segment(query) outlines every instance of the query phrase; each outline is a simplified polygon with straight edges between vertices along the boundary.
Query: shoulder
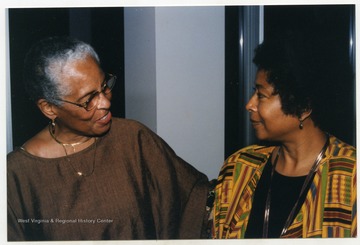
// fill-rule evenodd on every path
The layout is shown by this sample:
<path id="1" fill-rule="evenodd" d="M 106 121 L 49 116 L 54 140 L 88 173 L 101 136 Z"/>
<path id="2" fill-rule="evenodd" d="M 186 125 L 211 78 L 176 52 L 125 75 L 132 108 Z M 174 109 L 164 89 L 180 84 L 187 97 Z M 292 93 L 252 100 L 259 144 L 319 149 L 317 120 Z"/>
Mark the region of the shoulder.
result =
<path id="1" fill-rule="evenodd" d="M 111 140 L 119 140 L 123 141 L 124 140 L 131 141 L 135 140 L 136 141 L 140 139 L 140 135 L 142 137 L 150 135 L 155 135 L 152 130 L 147 127 L 143 124 L 135 120 L 120 118 L 113 118 L 111 128 L 108 135 Z"/>
<path id="2" fill-rule="evenodd" d="M 356 175 L 356 148 L 342 141 L 334 136 L 330 136 L 330 142 L 327 153 L 327 157 L 329 165 L 329 174 L 334 175 L 334 174 L 345 175 Z"/>
<path id="3" fill-rule="evenodd" d="M 37 158 L 36 157 L 31 155 L 24 150 L 20 148 L 18 148 L 13 151 L 7 154 L 7 172 L 8 174 L 15 173 L 25 172 L 31 169 L 30 165 L 31 166 L 37 162 Z"/>
<path id="4" fill-rule="evenodd" d="M 112 126 L 111 127 L 109 140 L 114 141 L 121 142 L 124 144 L 129 145 L 134 144 L 141 145 L 146 148 L 156 147 L 165 148 L 170 148 L 164 140 L 149 128 L 143 124 L 135 120 L 118 118 L 113 118 Z"/>
<path id="5" fill-rule="evenodd" d="M 345 156 L 351 158 L 356 159 L 356 148 L 346 143 L 334 136 L 330 136 L 329 141 L 330 141 L 329 148 L 329 154 L 334 157 L 343 157 Z"/>
<path id="6" fill-rule="evenodd" d="M 236 172 L 243 171 L 241 170 L 246 169 L 250 171 L 258 169 L 266 163 L 274 148 L 274 146 L 269 146 L 251 145 L 246 147 L 239 150 L 228 157 L 224 163 L 219 175 L 222 176 L 232 176 Z"/>
<path id="7" fill-rule="evenodd" d="M 141 131 L 150 132 L 152 132 L 148 127 L 141 123 L 135 120 L 130 119 L 118 118 L 113 118 L 112 121 L 111 131 L 122 131 L 120 132 L 135 134 Z"/>
<path id="8" fill-rule="evenodd" d="M 275 147 L 273 146 L 250 145 L 237 151 L 228 158 L 227 157 L 226 163 L 243 163 L 253 165 L 257 165 L 262 164 L 265 160 L 266 162 L 268 158 L 272 152 Z"/>
<path id="9" fill-rule="evenodd" d="M 23 155 L 24 151 L 20 148 L 17 148 L 11 152 L 7 154 L 7 162 L 8 164 L 14 162 L 14 160 L 19 159 L 25 158 L 24 157 L 24 153 Z"/>

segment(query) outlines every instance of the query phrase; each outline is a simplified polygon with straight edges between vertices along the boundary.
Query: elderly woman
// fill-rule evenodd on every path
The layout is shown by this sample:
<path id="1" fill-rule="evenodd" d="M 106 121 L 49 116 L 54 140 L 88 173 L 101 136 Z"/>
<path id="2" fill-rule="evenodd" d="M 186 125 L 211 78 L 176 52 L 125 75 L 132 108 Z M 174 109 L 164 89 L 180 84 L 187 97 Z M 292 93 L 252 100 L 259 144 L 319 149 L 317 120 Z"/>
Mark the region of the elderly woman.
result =
<path id="1" fill-rule="evenodd" d="M 246 105 L 257 137 L 260 141 L 267 142 L 262 145 L 252 145 L 240 150 L 232 155 L 226 160 L 220 173 L 215 191 L 215 201 L 213 211 L 213 238 L 279 238 L 356 237 L 356 149 L 323 130 L 325 106 L 331 106 L 323 102 L 334 100 L 329 87 L 338 82 L 336 73 L 340 67 L 328 65 L 331 59 L 320 55 L 321 48 L 301 39 L 301 36 L 290 36 L 264 41 L 256 50 L 254 61 L 258 68 L 253 95 Z"/>
<path id="2" fill-rule="evenodd" d="M 202 237 L 206 214 L 207 178 L 187 163 L 180 159 L 164 141 L 140 123 L 126 119 L 112 118 L 110 110 L 111 91 L 116 81 L 116 76 L 104 73 L 100 66 L 99 58 L 91 46 L 75 39 L 54 37 L 40 41 L 29 52 L 26 57 L 24 78 L 29 94 L 43 114 L 50 120 L 49 124 L 21 147 L 8 154 L 7 162 L 8 192 L 8 240 L 90 240 L 113 239 L 155 239 L 198 238 Z"/>

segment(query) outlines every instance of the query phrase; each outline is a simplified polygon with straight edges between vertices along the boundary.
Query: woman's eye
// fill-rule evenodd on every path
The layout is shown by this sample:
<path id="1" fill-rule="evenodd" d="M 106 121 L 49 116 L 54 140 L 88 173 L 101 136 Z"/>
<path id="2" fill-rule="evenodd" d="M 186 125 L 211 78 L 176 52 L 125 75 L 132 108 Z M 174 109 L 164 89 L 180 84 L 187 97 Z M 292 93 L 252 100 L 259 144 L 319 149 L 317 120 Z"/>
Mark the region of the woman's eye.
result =
<path id="1" fill-rule="evenodd" d="M 258 99 L 265 98 L 266 96 L 260 92 L 259 91 L 256 87 L 253 87 L 254 94 L 255 94 Z"/>
<path id="2" fill-rule="evenodd" d="M 264 97 L 255 87 L 254 89 L 254 94 L 259 98 L 263 98 Z"/>
<path id="3" fill-rule="evenodd" d="M 99 92 L 94 92 L 96 93 L 91 94 L 85 102 L 88 103 L 93 99 L 94 99 L 94 98 L 98 93 Z"/>

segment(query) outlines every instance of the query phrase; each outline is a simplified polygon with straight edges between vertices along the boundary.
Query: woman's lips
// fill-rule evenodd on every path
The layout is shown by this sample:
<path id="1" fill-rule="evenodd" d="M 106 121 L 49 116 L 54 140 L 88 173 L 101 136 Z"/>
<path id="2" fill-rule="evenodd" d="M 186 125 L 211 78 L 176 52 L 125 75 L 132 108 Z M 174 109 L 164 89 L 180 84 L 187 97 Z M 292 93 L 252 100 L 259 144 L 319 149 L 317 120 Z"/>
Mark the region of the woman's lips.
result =
<path id="1" fill-rule="evenodd" d="M 97 120 L 97 122 L 101 123 L 102 124 L 107 124 L 111 121 L 112 117 L 110 110 L 106 115 Z"/>
<path id="2" fill-rule="evenodd" d="M 257 126 L 258 125 L 262 124 L 262 122 L 261 121 L 250 119 L 252 120 L 250 120 L 253 127 Z"/>

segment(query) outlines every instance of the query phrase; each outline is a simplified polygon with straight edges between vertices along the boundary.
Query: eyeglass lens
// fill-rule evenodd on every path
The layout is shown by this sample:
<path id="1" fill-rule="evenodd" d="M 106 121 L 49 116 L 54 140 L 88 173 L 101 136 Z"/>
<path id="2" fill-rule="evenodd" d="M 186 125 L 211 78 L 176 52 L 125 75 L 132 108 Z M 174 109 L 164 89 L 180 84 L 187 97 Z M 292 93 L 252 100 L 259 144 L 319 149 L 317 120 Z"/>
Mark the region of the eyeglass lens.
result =
<path id="1" fill-rule="evenodd" d="M 110 93 L 114 86 L 116 81 L 116 76 L 110 76 L 110 78 L 105 82 L 104 87 L 103 87 L 101 92 L 99 92 L 99 91 L 93 94 L 89 99 L 87 103 L 86 110 L 90 110 L 94 108 L 98 104 L 99 98 L 100 93 L 104 93 L 106 95 Z"/>

